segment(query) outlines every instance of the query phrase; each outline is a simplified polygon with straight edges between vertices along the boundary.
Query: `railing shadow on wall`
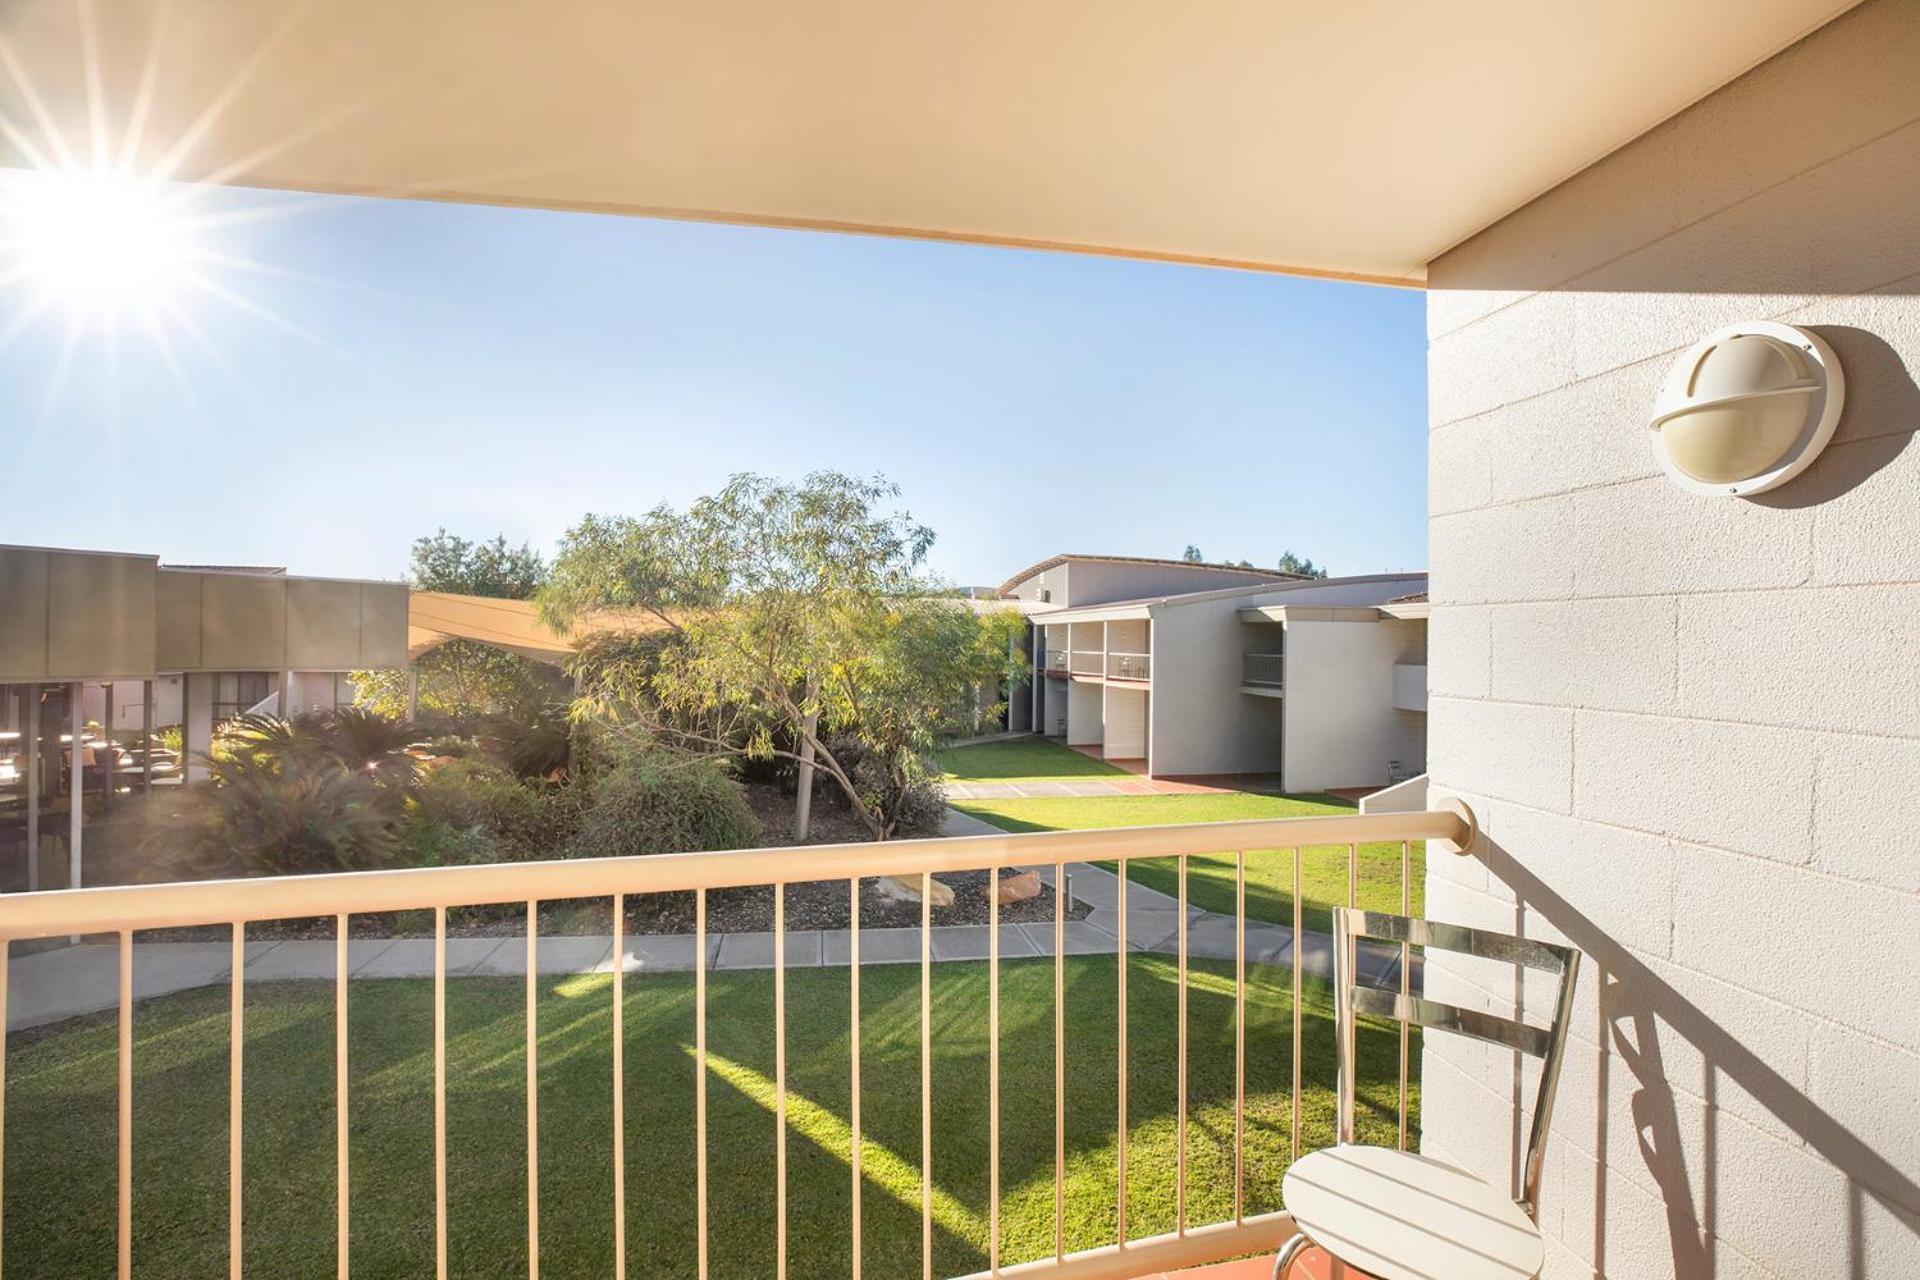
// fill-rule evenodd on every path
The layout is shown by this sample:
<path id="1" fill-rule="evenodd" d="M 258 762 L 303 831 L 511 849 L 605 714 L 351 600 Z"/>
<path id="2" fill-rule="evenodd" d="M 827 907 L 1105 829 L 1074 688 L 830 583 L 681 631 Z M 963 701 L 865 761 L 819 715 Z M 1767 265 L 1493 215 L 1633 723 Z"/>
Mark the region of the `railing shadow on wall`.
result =
<path id="1" fill-rule="evenodd" d="M 1849 1130 L 1745 1043 L 1732 1035 L 1484 833 L 1471 852 L 1515 894 L 1517 915 L 1534 911 L 1591 960 L 1605 1032 L 1602 1050 L 1630 1071 L 1636 1090 L 1631 1104 L 1639 1152 L 1664 1201 L 1675 1276 L 1715 1276 L 1713 1180 L 1718 1165 L 1716 1075 L 1724 1075 L 1847 1178 L 1847 1277 L 1868 1276 L 1863 1205 L 1868 1196 L 1920 1229 L 1920 1180 Z M 1663 1029 L 1697 1049 L 1709 1072 L 1701 1090 L 1709 1112 L 1700 1155 L 1707 1177 L 1702 1203 L 1697 1205 L 1685 1161 L 1688 1154 L 1661 1048 Z M 1606 1255 L 1606 1181 L 1598 1177 L 1592 1206 L 1567 1206 L 1567 1213 L 1592 1212 L 1595 1268 L 1604 1272 Z M 1595 1147 L 1606 1164 L 1605 1126 L 1612 1120 L 1607 1097 L 1598 1099 L 1601 1130 Z"/>

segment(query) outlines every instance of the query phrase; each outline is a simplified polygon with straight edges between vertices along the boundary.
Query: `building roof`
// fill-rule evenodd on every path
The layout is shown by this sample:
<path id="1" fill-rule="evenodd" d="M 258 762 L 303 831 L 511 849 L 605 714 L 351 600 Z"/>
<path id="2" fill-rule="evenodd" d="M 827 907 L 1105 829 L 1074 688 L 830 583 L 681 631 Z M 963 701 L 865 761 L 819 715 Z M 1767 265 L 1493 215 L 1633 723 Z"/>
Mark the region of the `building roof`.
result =
<path id="1" fill-rule="evenodd" d="M 1424 570 L 1411 572 L 1269 582 L 1210 589 L 1071 607 L 1046 616 L 1043 621 L 1050 624 L 1080 621 L 1093 621 L 1116 614 L 1144 617 L 1153 608 L 1165 606 L 1173 607 L 1239 597 L 1254 597 L 1357 584 L 1399 582 L 1426 577 Z M 1336 607 L 1375 608 L 1371 605 L 1343 605 Z"/>
<path id="2" fill-rule="evenodd" d="M 1429 593 L 1425 591 L 1396 597 L 1388 601 L 1389 604 L 1400 604 L 1425 603 L 1429 601 Z"/>
<path id="3" fill-rule="evenodd" d="M 998 588 L 1000 595 L 1005 596 L 1021 583 L 1056 566 L 1071 562 L 1092 562 L 1177 567 L 1243 574 L 1271 581 L 1306 580 L 1304 575 L 1273 569 L 1263 569 L 1239 565 L 1191 561 L 1182 559 L 1111 555 L 1060 554 L 1037 563 L 1011 577 Z"/>
<path id="4" fill-rule="evenodd" d="M 219 564 L 184 564 L 162 563 L 160 567 L 168 570 L 265 576 L 283 576 L 288 572 L 284 566 L 227 565 Z"/>
<path id="5" fill-rule="evenodd" d="M 0 6 L 0 31 L 35 117 L 61 138 L 0 139 L 0 164 L 84 149 L 100 104 L 141 103 L 144 126 L 126 147 L 131 167 L 184 180 L 922 237 L 1419 285 L 1427 263 L 1838 15 L 1853 0 L 1617 0 L 1571 3 L 1353 5 L 1216 0 L 1196 22 L 1189 5 L 985 0 L 972 4 L 794 4 L 779 0 L 661 6 L 618 0 L 511 0 L 459 5 L 363 0 L 125 0 L 98 22 L 68 0 L 21 0 Z M 105 120 L 118 151 L 124 111 Z"/>

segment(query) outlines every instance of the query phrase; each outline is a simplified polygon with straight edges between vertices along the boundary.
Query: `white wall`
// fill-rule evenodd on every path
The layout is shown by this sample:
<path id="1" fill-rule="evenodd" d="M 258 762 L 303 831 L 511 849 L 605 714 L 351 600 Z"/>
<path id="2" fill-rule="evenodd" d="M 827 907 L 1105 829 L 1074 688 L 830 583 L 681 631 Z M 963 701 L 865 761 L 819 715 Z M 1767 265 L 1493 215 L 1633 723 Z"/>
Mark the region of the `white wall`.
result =
<path id="1" fill-rule="evenodd" d="M 114 730 L 121 733 L 136 733 L 143 727 L 144 682 L 140 680 L 114 681 Z M 157 728 L 181 724 L 181 691 L 179 675 L 161 675 L 154 680 L 155 715 L 154 723 Z M 83 692 L 83 715 L 90 721 L 102 722 L 105 712 L 105 685 L 87 684 Z"/>
<path id="2" fill-rule="evenodd" d="M 1330 788 L 1383 785 L 1389 781 L 1389 761 L 1409 765 L 1406 716 L 1394 707 L 1394 671 L 1396 662 L 1414 641 L 1412 633 L 1419 623 L 1396 621 L 1299 621 L 1290 616 L 1286 627 L 1283 711 L 1288 752 L 1282 779 L 1288 791 L 1322 791 Z"/>
<path id="3" fill-rule="evenodd" d="M 1240 692 L 1243 635 L 1249 628 L 1236 615 L 1242 600 L 1232 599 L 1164 607 L 1153 615 L 1151 759 L 1155 776 L 1267 772 L 1279 767 L 1281 724 L 1272 699 L 1254 697 Z"/>
<path id="4" fill-rule="evenodd" d="M 1920 911 L 1920 441 L 1920 5 L 1873 0 L 1439 260 L 1430 269 L 1431 767 L 1435 791 L 1468 797 L 1488 837 L 1472 859 L 1431 859 L 1426 898 L 1433 915 L 1571 939 L 1589 956 L 1549 1155 L 1541 1221 L 1551 1241 L 1546 1277 L 1920 1276 L 1920 1007 L 1913 976 Z M 1758 500 L 1699 499 L 1668 484 L 1648 456 L 1645 424 L 1656 388 L 1677 352 L 1717 325 L 1759 316 L 1817 327 L 1840 354 L 1850 401 L 1834 445 L 1806 476 Z M 1514 1067 L 1507 1054 L 1430 1034 L 1422 1065 L 1424 1146 L 1505 1183 L 1515 1160 Z M 1480 987 L 1429 955 L 1430 987 L 1495 1007 L 1511 1003 L 1511 986 Z"/>
<path id="5" fill-rule="evenodd" d="M 1118 653 L 1143 654 L 1149 653 L 1149 624 L 1147 618 L 1118 620 L 1107 623 L 1107 645 L 1110 652 Z"/>
<path id="6" fill-rule="evenodd" d="M 1144 759 L 1147 755 L 1148 695 L 1147 690 L 1116 686 L 1105 688 L 1103 746 L 1107 759 Z"/>
<path id="7" fill-rule="evenodd" d="M 1103 740 L 1102 685 L 1095 683 L 1070 680 L 1067 684 L 1068 723 L 1067 744 L 1099 746 Z"/>
<path id="8" fill-rule="evenodd" d="M 1062 736 L 1061 722 L 1069 716 L 1069 682 L 1062 679 L 1045 678 L 1040 682 L 1042 689 L 1042 722 L 1038 731 L 1047 736 Z"/>

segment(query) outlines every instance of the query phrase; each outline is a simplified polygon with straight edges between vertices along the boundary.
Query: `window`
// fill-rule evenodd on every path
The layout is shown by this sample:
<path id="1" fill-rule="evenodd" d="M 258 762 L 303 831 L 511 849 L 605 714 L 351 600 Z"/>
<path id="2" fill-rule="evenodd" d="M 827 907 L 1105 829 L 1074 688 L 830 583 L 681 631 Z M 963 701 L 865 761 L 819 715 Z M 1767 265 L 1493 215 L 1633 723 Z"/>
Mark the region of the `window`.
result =
<path id="1" fill-rule="evenodd" d="M 248 711 L 266 698 L 271 691 L 269 674 L 264 672 L 217 673 L 213 677 L 214 683 L 212 719 L 216 726 Z"/>

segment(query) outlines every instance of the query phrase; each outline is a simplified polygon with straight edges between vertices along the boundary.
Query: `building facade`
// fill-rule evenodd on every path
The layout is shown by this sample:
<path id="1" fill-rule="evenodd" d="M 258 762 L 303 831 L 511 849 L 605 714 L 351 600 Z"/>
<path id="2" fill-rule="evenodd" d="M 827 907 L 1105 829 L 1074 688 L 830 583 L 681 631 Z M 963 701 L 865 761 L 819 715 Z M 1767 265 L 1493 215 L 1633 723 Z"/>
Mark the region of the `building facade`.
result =
<path id="1" fill-rule="evenodd" d="M 196 779 L 218 722 L 250 710 L 302 710 L 337 704 L 346 671 L 403 667 L 407 660 L 408 592 L 403 584 L 289 575 L 279 570 L 162 566 L 154 556 L 29 547 L 0 547 L 0 847 L 20 851 L 9 867 L 24 866 L 23 885 L 39 888 L 48 857 L 42 837 L 58 842 L 68 884 L 80 884 L 87 795 L 96 790 L 104 803 L 122 786 Z M 183 765 L 159 779 L 151 738 L 170 727 L 180 730 Z"/>
<path id="2" fill-rule="evenodd" d="M 1024 711 L 1009 727 L 1024 728 L 1138 767 L 1151 776 L 1277 775 L 1284 790 L 1305 792 L 1387 785 L 1425 771 L 1426 575 L 1416 573 L 1321 579 L 1227 566 L 1084 556 L 1059 556 L 1021 572 L 1000 589 L 1030 617 L 1034 681 L 1010 700 Z"/>

